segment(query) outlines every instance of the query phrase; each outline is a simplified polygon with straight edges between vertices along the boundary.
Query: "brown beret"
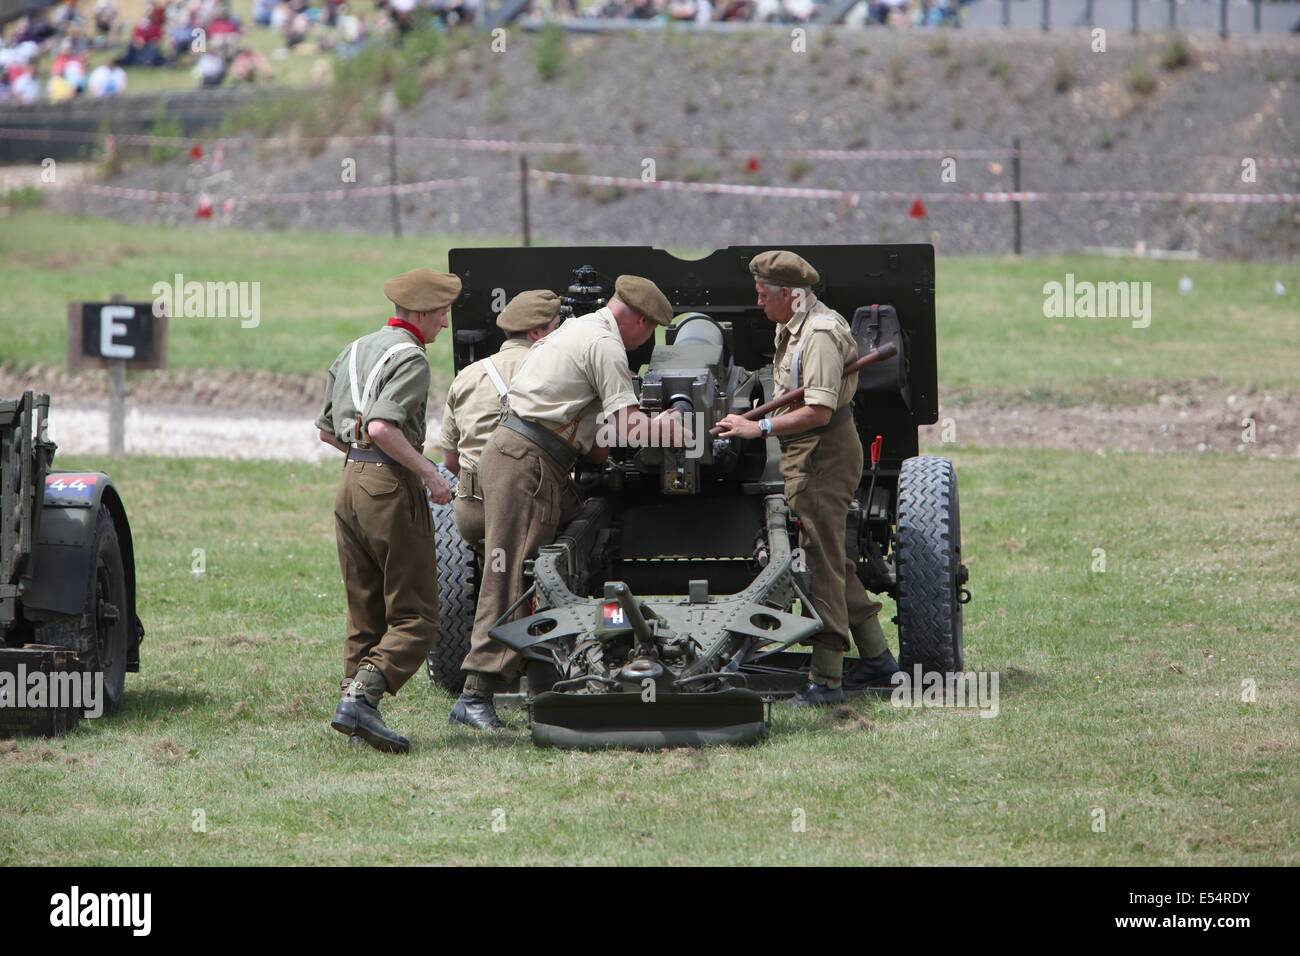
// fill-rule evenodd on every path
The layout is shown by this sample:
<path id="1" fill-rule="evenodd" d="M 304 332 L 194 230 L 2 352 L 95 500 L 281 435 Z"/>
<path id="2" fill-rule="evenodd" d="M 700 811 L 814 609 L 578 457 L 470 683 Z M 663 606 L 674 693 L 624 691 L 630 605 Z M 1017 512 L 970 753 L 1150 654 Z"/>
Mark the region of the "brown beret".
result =
<path id="1" fill-rule="evenodd" d="M 758 280 L 781 287 L 802 287 L 815 285 L 819 280 L 819 274 L 805 259 L 792 252 L 781 250 L 772 250 L 760 253 L 752 258 L 749 265 L 750 271 Z"/>
<path id="2" fill-rule="evenodd" d="M 396 305 L 413 312 L 426 312 L 435 311 L 451 304 L 459 296 L 462 285 L 460 278 L 453 274 L 442 273 L 426 268 L 413 270 L 394 277 L 384 283 L 383 290 L 386 297 Z"/>
<path id="3" fill-rule="evenodd" d="M 623 302 L 657 324 L 665 326 L 669 325 L 672 319 L 672 306 L 658 287 L 651 281 L 642 277 L 631 275 L 622 275 L 615 282 L 615 293 Z"/>
<path id="4" fill-rule="evenodd" d="M 558 316 L 561 305 L 561 297 L 551 290 L 534 290 L 521 293 L 513 297 L 496 319 L 497 326 L 507 333 L 521 333 L 549 325 Z"/>

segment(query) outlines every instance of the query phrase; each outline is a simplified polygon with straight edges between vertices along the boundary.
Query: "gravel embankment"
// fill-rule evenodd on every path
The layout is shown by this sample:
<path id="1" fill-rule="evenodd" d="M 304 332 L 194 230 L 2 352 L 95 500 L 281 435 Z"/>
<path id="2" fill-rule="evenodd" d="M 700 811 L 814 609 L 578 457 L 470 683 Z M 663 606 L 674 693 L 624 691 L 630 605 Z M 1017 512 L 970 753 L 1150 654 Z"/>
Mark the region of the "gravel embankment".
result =
<path id="1" fill-rule="evenodd" d="M 539 81 L 528 37 L 512 37 L 506 54 L 467 50 L 398 122 L 401 135 L 618 144 L 620 152 L 532 153 L 533 168 L 640 178 L 643 158 L 655 158 L 657 179 L 926 193 L 1010 190 L 1013 164 L 1005 157 L 957 159 L 955 182 L 945 182 L 940 159 L 870 162 L 778 157 L 779 149 L 1007 149 L 1018 136 L 1024 145 L 1022 188 L 1046 191 L 1140 190 L 1249 193 L 1300 191 L 1300 168 L 1258 167 L 1256 183 L 1242 182 L 1242 158 L 1300 154 L 1295 130 L 1300 129 L 1300 47 L 1286 37 L 1191 38 L 1191 63 L 1178 69 L 1161 67 L 1165 38 L 1109 32 L 1109 52 L 1092 53 L 1085 33 L 838 31 L 828 46 L 814 34 L 805 53 L 793 53 L 785 33 L 715 36 L 630 35 L 569 38 L 564 72 L 551 84 Z M 648 244 L 696 251 L 739 243 L 934 242 L 941 253 L 998 253 L 1012 249 L 1011 206 L 930 202 L 927 218 L 908 218 L 908 201 L 776 199 L 535 183 L 530 193 L 534 239 L 547 242 Z M 388 183 L 387 148 L 337 141 L 320 150 L 301 143 L 277 154 L 245 146 L 225 149 L 221 171 L 214 170 L 211 148 L 200 161 L 136 166 L 114 180 L 115 185 L 193 193 L 203 188 L 216 200 L 216 216 L 199 226 L 385 232 L 390 227 L 388 198 L 246 204 L 246 194 L 338 189 L 344 160 L 356 160 L 358 186 Z M 1300 253 L 1300 206 L 1114 202 L 1037 202 L 1024 206 L 1025 251 L 1057 252 L 1104 246 L 1183 250 L 1213 257 L 1293 258 Z M 407 235 L 449 234 L 507 239 L 519 235 L 520 203 L 513 155 L 439 150 L 404 144 L 398 174 L 403 182 L 475 175 L 478 184 L 402 199 L 403 227 Z M 63 195 L 58 204 L 112 216 L 195 224 L 194 208 L 132 200 Z M 651 153 L 654 144 L 677 148 L 677 154 Z"/>

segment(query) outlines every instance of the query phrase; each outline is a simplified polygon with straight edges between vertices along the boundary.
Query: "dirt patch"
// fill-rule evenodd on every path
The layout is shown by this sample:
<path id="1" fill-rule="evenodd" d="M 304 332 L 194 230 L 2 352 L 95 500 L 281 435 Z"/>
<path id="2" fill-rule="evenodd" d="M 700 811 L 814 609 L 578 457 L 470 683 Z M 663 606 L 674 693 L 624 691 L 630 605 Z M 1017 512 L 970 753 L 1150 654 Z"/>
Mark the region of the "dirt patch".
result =
<path id="1" fill-rule="evenodd" d="M 1219 451 L 1271 458 L 1300 458 L 1300 393 L 1272 392 L 1239 393 L 1219 384 L 1180 382 L 1148 387 L 1148 402 L 1119 405 L 1088 403 L 1062 407 L 1034 402 L 1016 402 L 1001 398 L 955 396 L 953 402 L 941 405 L 939 423 L 922 428 L 921 444 L 941 447 L 948 444 L 982 447 L 1042 447 L 1102 452 L 1115 450 L 1150 453 Z"/>
<path id="2" fill-rule="evenodd" d="M 299 410 L 314 415 L 320 403 L 322 377 L 317 375 L 294 375 L 227 369 L 169 369 L 141 375 L 128 374 L 127 392 L 129 404 L 168 406 L 191 406 L 209 409 L 275 409 L 288 413 Z M 37 364 L 21 370 L 0 366 L 0 395 L 15 396 L 28 389 L 49 394 L 54 398 L 54 416 L 62 404 L 95 404 L 107 401 L 107 376 L 100 370 L 71 371 L 57 366 Z"/>

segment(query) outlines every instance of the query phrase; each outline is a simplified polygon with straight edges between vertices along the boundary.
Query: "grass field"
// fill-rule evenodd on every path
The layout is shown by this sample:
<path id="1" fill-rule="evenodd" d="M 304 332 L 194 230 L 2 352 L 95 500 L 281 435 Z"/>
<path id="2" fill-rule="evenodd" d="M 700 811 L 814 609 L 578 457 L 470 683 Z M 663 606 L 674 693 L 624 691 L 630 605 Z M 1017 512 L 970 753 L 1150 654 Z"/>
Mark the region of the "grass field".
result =
<path id="1" fill-rule="evenodd" d="M 1085 399 L 1120 402 L 1146 397 L 1142 387 L 1154 380 L 1220 379 L 1233 388 L 1296 388 L 1300 343 L 1295 324 L 1300 286 L 1300 264 L 1178 263 L 1074 257 L 1028 258 L 941 258 L 937 276 L 941 383 L 946 394 L 958 390 L 1067 402 Z M 0 234 L 0 360 L 13 365 L 64 364 L 67 300 L 95 300 L 119 291 L 132 300 L 151 300 L 153 284 L 182 273 L 188 281 L 260 281 L 262 318 L 257 328 L 243 329 L 237 320 L 176 320 L 171 324 L 169 362 L 178 368 L 221 367 L 318 374 L 344 344 L 389 314 L 380 289 L 384 278 L 418 265 L 445 269 L 447 249 L 464 244 L 513 244 L 515 240 L 461 242 L 453 237 L 394 239 L 383 237 L 132 226 L 31 211 L 11 216 Z M 1153 306 L 1150 327 L 1136 329 L 1125 319 L 1046 319 L 1043 314 L 1043 283 L 1064 280 L 1068 272 L 1079 280 L 1152 282 Z M 451 379 L 450 336 L 443 334 L 430 350 L 437 386 Z M 1176 290 L 1183 274 L 1194 279 L 1194 291 L 1185 297 Z M 1279 298 L 1273 288 L 1279 279 L 1289 291 Z"/>
<path id="2" fill-rule="evenodd" d="M 590 755 L 533 750 L 518 713 L 498 737 L 482 737 L 445 725 L 450 698 L 417 676 L 385 712 L 415 743 L 406 759 L 350 747 L 325 725 L 337 696 L 344 603 L 329 519 L 336 467 L 133 459 L 112 468 L 134 522 L 145 626 L 142 674 L 129 676 L 126 710 L 112 719 L 86 722 L 68 739 L 0 745 L 0 864 L 743 863 L 1300 864 L 1296 794 L 1300 789 L 1300 654 L 1293 623 L 1300 617 L 1299 464 L 1204 455 L 1160 457 L 958 449 L 966 551 L 976 600 L 967 608 L 967 667 L 1001 673 L 1000 714 L 891 708 L 887 702 L 863 702 L 833 715 L 778 711 L 772 740 L 752 750 Z M 190 575 L 194 548 L 206 550 L 206 575 Z M 1106 572 L 1092 572 L 1097 547 L 1105 550 Z M 1247 679 L 1258 687 L 1254 703 L 1241 700 Z M 201 809 L 207 832 L 192 829 Z M 806 831 L 791 828 L 802 810 Z"/>

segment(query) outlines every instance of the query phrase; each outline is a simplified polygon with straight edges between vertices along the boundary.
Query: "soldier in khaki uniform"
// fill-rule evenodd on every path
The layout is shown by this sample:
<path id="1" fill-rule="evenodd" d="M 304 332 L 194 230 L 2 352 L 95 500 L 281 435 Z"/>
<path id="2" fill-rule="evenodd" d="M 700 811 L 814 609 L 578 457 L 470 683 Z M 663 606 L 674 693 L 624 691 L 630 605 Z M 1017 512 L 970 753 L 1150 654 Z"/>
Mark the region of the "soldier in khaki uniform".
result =
<path id="1" fill-rule="evenodd" d="M 450 388 L 441 433 L 445 467 L 459 478 L 454 505 L 455 522 L 462 538 L 474 549 L 482 563 L 485 531 L 483 501 L 477 473 L 477 461 L 505 410 L 507 389 L 532 345 L 544 338 L 558 327 L 561 297 L 550 290 L 535 290 L 516 295 L 496 319 L 497 325 L 509 336 L 496 353 L 465 368 L 457 375 Z"/>
<path id="2" fill-rule="evenodd" d="M 336 542 L 348 603 L 343 693 L 330 725 L 339 732 L 359 737 L 378 750 L 406 753 L 410 741 L 387 728 L 377 707 L 384 693 L 395 694 L 420 667 L 439 635 L 434 530 L 425 492 L 441 505 L 451 500 L 451 488 L 423 453 L 430 371 L 424 347 L 446 326 L 449 307 L 459 294 L 462 282 L 455 276 L 420 268 L 387 281 L 383 290 L 398 312 L 385 327 L 360 338 L 344 349 L 328 370 L 323 409 L 316 422 L 322 440 L 347 454 L 335 503 Z"/>
<path id="3" fill-rule="evenodd" d="M 493 694 L 519 672 L 520 655 L 490 639 L 488 631 L 525 589 L 524 564 L 574 516 L 580 505 L 570 474 L 578 456 L 599 457 L 595 444 L 601 417 L 609 418 L 621 436 L 643 428 L 650 441 L 669 446 L 681 445 L 685 429 L 679 412 L 671 411 L 652 418 L 639 410 L 626 353 L 652 338 L 657 325 L 668 325 L 672 316 L 671 304 L 651 281 L 635 276 L 620 276 L 606 308 L 570 319 L 532 348 L 509 387 L 509 412 L 489 439 L 480 459 L 478 472 L 485 504 L 485 553 L 504 555 L 505 570 L 494 570 L 491 560 L 483 572 L 470 651 L 464 662 L 466 685 L 448 720 L 478 729 L 494 729 L 501 726 L 493 705 Z"/>
<path id="4" fill-rule="evenodd" d="M 774 381 L 777 395 L 803 385 L 804 402 L 776 410 L 771 418 L 756 423 L 731 414 L 722 420 L 723 436 L 750 438 L 772 435 L 779 437 L 786 496 L 801 525 L 800 543 L 811 579 L 811 599 L 824 624 L 824 630 L 812 638 L 811 683 L 791 702 L 796 706 L 819 706 L 842 702 L 846 690 L 889 684 L 889 676 L 898 669 L 877 618 L 882 605 L 871 600 L 856 574 L 854 562 L 846 556 L 845 533 L 847 512 L 861 477 L 864 456 L 851 411 L 858 375 L 843 377 L 843 367 L 858 357 L 856 342 L 845 318 L 819 301 L 810 288 L 820 279 L 816 271 L 804 258 L 787 251 L 767 251 L 750 260 L 758 298 L 767 318 L 777 324 Z M 847 676 L 843 674 L 843 657 L 851 634 L 861 657 Z"/>

